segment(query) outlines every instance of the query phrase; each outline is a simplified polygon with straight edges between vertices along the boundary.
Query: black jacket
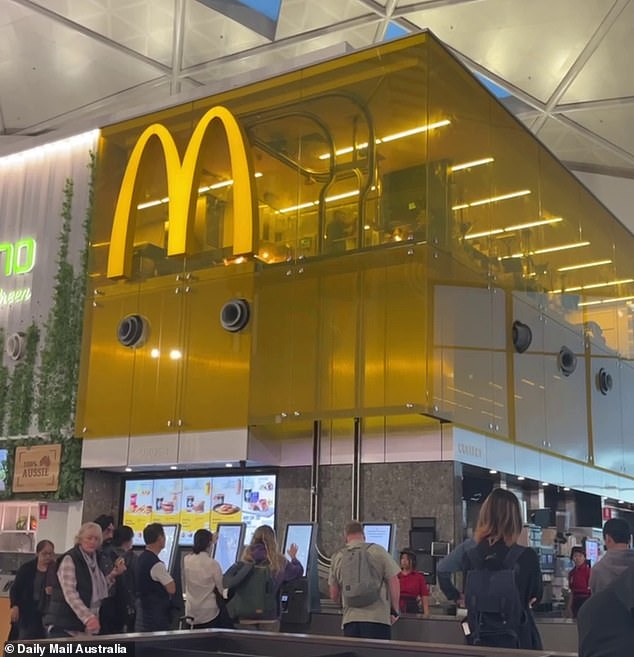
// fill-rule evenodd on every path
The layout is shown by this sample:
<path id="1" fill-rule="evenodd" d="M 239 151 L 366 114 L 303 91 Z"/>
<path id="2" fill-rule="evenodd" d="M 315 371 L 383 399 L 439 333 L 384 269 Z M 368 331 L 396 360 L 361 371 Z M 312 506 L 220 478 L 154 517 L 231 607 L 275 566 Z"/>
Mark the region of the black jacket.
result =
<path id="1" fill-rule="evenodd" d="M 45 626 L 53 625 L 61 629 L 73 631 L 85 631 L 85 625 L 76 615 L 66 601 L 58 579 L 55 576 L 50 601 L 43 620 Z M 90 608 L 92 596 L 92 581 L 87 563 L 77 545 L 59 558 L 58 565 L 65 556 L 70 556 L 74 563 L 78 593 L 85 606 Z"/>
<path id="2" fill-rule="evenodd" d="M 42 620 L 42 612 L 46 606 L 46 595 L 45 590 L 47 573 L 42 579 L 39 594 L 40 599 L 37 602 L 34 597 L 34 588 L 37 572 L 37 558 L 23 564 L 18 570 L 14 581 L 10 590 L 10 607 L 17 606 L 19 609 L 19 625 L 22 627 L 28 627 L 41 624 Z"/>

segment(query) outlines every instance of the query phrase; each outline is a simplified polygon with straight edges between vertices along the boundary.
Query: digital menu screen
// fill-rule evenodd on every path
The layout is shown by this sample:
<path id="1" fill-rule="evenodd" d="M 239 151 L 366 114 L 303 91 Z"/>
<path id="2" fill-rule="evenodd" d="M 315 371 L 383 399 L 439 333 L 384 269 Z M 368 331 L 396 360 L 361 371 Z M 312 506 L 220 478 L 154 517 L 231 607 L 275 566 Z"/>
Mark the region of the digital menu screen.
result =
<path id="1" fill-rule="evenodd" d="M 219 523 L 244 523 L 246 528 L 244 541 L 249 542 L 255 529 L 263 523 L 275 527 L 276 474 L 258 474 L 252 475 L 193 477 L 162 479 L 127 480 L 125 486 L 122 524 L 130 526 L 134 532 L 133 544 L 139 546 L 144 545 L 143 528 L 152 522 L 169 523 L 181 523 L 180 545 L 191 547 L 195 531 L 202 528 L 214 531 Z"/>
<path id="2" fill-rule="evenodd" d="M 311 523 L 302 524 L 298 523 L 290 523 L 287 525 L 283 551 L 284 555 L 287 556 L 288 550 L 293 543 L 298 546 L 297 559 L 303 566 L 307 573 L 313 540 L 314 525 Z"/>
<path id="3" fill-rule="evenodd" d="M 392 525 L 385 523 L 363 523 L 363 526 L 366 542 L 371 543 L 375 543 L 382 546 L 386 551 L 391 552 L 392 534 Z"/>

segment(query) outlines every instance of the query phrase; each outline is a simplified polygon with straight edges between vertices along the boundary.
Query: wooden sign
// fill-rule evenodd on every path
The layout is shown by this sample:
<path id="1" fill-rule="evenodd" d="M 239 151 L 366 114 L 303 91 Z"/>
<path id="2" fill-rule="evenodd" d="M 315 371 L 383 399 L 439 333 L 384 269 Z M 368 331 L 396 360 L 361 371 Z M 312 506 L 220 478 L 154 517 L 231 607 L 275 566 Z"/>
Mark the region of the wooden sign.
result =
<path id="1" fill-rule="evenodd" d="M 17 447 L 15 451 L 15 459 L 12 492 L 17 493 L 56 491 L 59 485 L 59 475 L 61 455 L 61 444 L 48 444 L 25 447 Z"/>

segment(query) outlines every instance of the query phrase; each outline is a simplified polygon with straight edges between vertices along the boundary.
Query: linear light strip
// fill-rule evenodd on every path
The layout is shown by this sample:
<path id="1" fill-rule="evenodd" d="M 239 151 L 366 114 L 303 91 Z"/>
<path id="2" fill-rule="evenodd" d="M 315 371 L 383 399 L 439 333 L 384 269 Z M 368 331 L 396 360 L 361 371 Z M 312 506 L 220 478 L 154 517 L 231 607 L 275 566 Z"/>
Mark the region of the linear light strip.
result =
<path id="1" fill-rule="evenodd" d="M 387 143 L 393 141 L 425 132 L 430 130 L 449 125 L 451 121 L 447 119 L 446 119 L 400 132 L 391 134 L 375 140 L 375 144 Z M 348 154 L 356 150 L 359 151 L 368 148 L 368 142 L 364 142 L 354 146 L 344 147 L 335 151 L 336 156 Z M 330 158 L 330 153 L 325 153 L 317 157 L 321 160 L 326 160 Z"/>
<path id="2" fill-rule="evenodd" d="M 622 297 L 610 299 L 605 299 L 593 301 L 582 302 L 578 303 L 578 306 L 589 306 L 626 301 L 634 300 L 634 296 L 625 296 L 627 297 Z"/>
<path id="3" fill-rule="evenodd" d="M 575 265 L 558 268 L 557 271 L 562 272 L 572 271 L 585 268 L 589 268 L 604 265 L 613 263 L 611 259 L 605 259 L 607 260 L 602 260 Z"/>
<path id="4" fill-rule="evenodd" d="M 209 191 L 224 188 L 233 185 L 234 181 L 233 179 L 229 179 L 207 186 L 203 186 L 198 189 L 198 194 L 203 194 Z M 169 197 L 165 197 L 161 199 L 145 202 L 137 205 L 137 210 L 145 209 L 169 202 Z M 256 172 L 253 176 L 258 179 L 264 175 L 260 172 Z"/>
<path id="5" fill-rule="evenodd" d="M 519 191 L 483 199 L 480 199 L 472 202 L 460 204 L 452 207 L 454 211 L 471 207 L 475 207 L 487 204 L 515 198 L 531 194 L 531 190 L 519 190 Z"/>
<path id="6" fill-rule="evenodd" d="M 549 253 L 583 247 L 591 245 L 589 241 L 582 241 L 584 242 L 579 242 L 541 249 L 524 253 L 517 253 L 507 256 L 498 257 L 499 261 L 515 258 L 520 258 L 528 256 Z"/>
<path id="7" fill-rule="evenodd" d="M 468 162 L 459 164 L 451 167 L 450 170 L 452 173 L 479 166 L 485 165 L 494 162 L 494 157 L 488 157 Z"/>
<path id="8" fill-rule="evenodd" d="M 546 225 L 562 222 L 564 218 L 556 217 L 555 218 L 524 223 L 497 229 L 493 229 L 489 231 L 484 231 L 476 233 L 472 233 L 465 236 L 464 239 L 468 240 L 505 233 Z"/>
<path id="9" fill-rule="evenodd" d="M 311 201 L 298 205 L 278 210 L 279 214 L 283 214 L 297 210 L 304 209 L 311 207 L 319 206 L 319 200 L 315 201 Z M 344 199 L 359 195 L 359 190 L 355 190 L 343 193 L 326 198 L 325 201 L 326 203 Z"/>
<path id="10" fill-rule="evenodd" d="M 565 288 L 565 292 L 573 292 L 591 289 L 594 289 L 630 283 L 634 282 L 634 279 L 623 279 L 619 280 L 616 280 L 603 283 L 598 283 L 578 286 L 570 287 Z"/>

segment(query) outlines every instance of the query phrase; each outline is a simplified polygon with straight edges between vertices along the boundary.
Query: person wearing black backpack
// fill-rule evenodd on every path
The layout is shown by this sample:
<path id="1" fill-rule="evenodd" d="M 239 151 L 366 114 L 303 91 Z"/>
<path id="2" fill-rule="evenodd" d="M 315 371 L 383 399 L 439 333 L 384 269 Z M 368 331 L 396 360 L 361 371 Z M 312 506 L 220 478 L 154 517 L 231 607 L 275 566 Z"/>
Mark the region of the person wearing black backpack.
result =
<path id="1" fill-rule="evenodd" d="M 465 553 L 463 565 L 466 574 L 465 603 L 467 610 L 467 620 L 463 626 L 468 642 L 474 645 L 509 648 L 542 649 L 542 643 L 531 609 L 541 598 L 543 589 L 542 576 L 537 553 L 532 549 L 519 546 L 517 540 L 522 530 L 520 507 L 516 496 L 507 489 L 495 489 L 487 498 L 481 508 L 475 532 L 476 546 Z"/>

